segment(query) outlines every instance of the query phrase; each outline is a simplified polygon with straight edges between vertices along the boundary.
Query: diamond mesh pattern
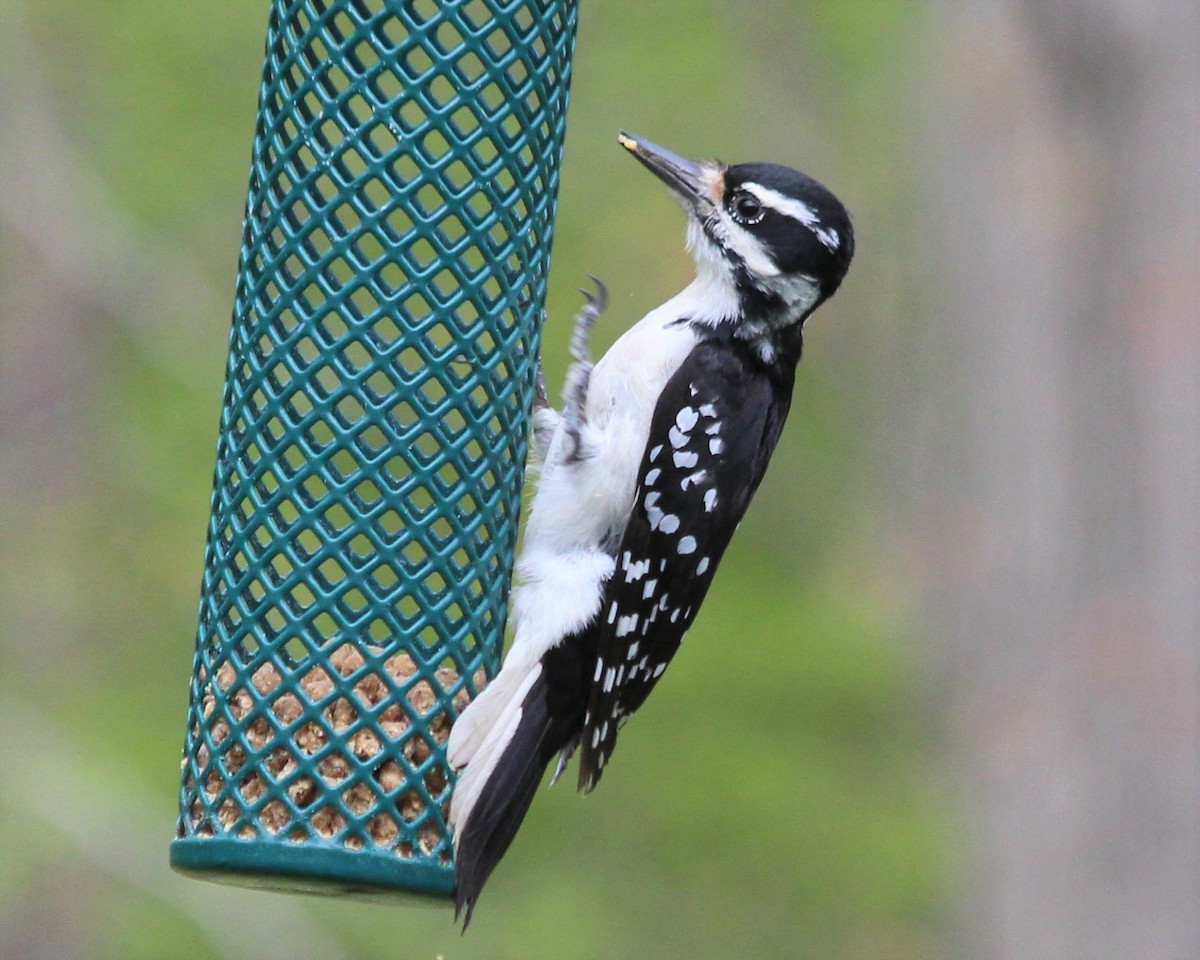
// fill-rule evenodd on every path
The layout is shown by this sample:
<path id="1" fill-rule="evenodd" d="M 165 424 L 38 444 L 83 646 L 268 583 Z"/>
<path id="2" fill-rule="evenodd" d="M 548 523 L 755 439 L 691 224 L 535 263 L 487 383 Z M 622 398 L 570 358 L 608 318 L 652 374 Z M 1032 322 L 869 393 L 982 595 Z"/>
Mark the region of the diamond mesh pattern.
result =
<path id="1" fill-rule="evenodd" d="M 220 879 L 310 889 L 327 881 L 343 891 L 451 892 L 452 849 L 445 820 L 451 782 L 443 747 L 451 719 L 498 664 L 518 511 L 576 21 L 576 0 L 275 0 L 271 6 L 208 535 L 174 865 Z"/>

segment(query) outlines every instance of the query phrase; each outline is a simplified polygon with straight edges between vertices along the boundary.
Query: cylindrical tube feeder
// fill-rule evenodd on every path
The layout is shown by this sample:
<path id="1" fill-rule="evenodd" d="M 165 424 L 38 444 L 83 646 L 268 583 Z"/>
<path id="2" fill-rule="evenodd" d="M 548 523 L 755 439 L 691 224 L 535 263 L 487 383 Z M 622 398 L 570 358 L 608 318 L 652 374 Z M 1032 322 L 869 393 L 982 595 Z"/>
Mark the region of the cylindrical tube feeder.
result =
<path id="1" fill-rule="evenodd" d="M 453 718 L 498 665 L 520 501 L 575 32 L 578 0 L 272 0 L 218 447 L 182 773 L 181 810 L 170 863 L 194 876 L 276 889 L 368 896 L 453 893 L 453 850 L 445 815 L 454 781 L 443 748 Z"/>

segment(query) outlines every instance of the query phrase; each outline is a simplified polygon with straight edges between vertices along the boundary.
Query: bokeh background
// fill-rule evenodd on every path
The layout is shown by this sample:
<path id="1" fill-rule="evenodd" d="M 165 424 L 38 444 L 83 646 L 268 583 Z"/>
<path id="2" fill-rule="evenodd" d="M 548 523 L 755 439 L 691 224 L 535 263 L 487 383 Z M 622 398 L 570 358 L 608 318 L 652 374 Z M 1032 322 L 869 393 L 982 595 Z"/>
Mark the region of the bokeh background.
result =
<path id="1" fill-rule="evenodd" d="M 0 629 L 0 957 L 17 958 L 750 957 L 1184 960 L 1200 954 L 1200 7 L 1190 0 L 968 0 L 801 2 L 797 0 L 583 0 L 544 352 L 549 380 L 559 381 L 581 276 L 600 274 L 614 299 L 596 339 L 605 342 L 689 279 L 679 211 L 614 142 L 625 127 L 688 155 L 787 161 L 826 181 L 853 211 L 860 252 L 844 289 L 811 323 L 790 423 L 775 461 L 680 658 L 631 728 L 597 795 L 545 790 L 460 938 L 446 909 L 371 906 L 225 889 L 177 877 L 167 870 L 226 343 L 266 18 L 265 3 L 0 0 Z"/>

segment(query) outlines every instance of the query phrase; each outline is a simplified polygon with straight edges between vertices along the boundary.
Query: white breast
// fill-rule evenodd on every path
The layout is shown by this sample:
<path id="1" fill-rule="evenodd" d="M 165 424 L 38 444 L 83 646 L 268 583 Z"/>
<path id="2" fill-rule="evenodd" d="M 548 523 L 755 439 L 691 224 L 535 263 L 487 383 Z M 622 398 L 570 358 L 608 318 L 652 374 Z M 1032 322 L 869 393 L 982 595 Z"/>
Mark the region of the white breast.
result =
<path id="1" fill-rule="evenodd" d="M 548 451 L 530 510 L 518 572 L 520 582 L 514 596 L 515 643 L 511 655 L 535 659 L 567 633 L 579 628 L 597 613 L 604 582 L 612 573 L 612 558 L 604 547 L 620 536 L 632 507 L 637 477 L 657 399 L 664 386 L 698 342 L 689 324 L 675 322 L 690 315 L 696 291 L 690 288 L 648 314 L 614 343 L 592 372 L 586 407 L 587 423 L 583 435 L 583 458 L 565 461 L 562 455 L 572 449 L 561 423 Z"/>

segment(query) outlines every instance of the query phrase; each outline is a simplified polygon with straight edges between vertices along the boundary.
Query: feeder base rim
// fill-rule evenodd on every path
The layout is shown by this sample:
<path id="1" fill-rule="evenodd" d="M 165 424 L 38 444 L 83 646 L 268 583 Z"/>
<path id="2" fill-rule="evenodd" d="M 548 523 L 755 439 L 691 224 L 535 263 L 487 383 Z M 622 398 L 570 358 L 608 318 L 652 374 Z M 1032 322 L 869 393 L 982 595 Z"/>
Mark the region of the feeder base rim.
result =
<path id="1" fill-rule="evenodd" d="M 390 854 L 348 849 L 316 848 L 299 844 L 213 838 L 184 838 L 173 841 L 170 848 L 170 866 L 177 872 L 196 879 L 254 889 L 290 893 L 348 898 L 362 901 L 394 904 L 398 902 L 434 904 L 454 897 L 454 867 L 422 859 L 405 860 Z"/>

